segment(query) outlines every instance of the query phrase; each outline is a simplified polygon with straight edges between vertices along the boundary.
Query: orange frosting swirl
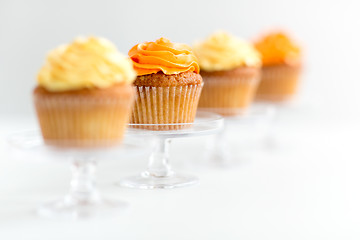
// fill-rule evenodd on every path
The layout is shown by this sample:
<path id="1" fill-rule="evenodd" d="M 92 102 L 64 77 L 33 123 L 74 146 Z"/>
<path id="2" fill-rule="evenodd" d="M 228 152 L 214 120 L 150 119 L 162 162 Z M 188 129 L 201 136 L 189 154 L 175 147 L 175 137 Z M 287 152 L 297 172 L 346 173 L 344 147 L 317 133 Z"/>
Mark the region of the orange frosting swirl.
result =
<path id="1" fill-rule="evenodd" d="M 279 32 L 275 32 L 267 35 L 255 43 L 256 49 L 261 53 L 263 65 L 267 66 L 272 65 L 284 64 L 288 64 L 292 65 L 300 63 L 301 55 L 301 51 L 300 47 L 293 42 L 285 33 Z"/>
<path id="2" fill-rule="evenodd" d="M 184 72 L 190 71 L 194 72 L 199 73 L 200 70 L 197 58 L 189 46 L 185 44 L 173 43 L 169 40 L 165 38 L 161 38 L 153 42 L 146 42 L 135 45 L 128 53 L 129 57 L 132 59 L 134 68 L 139 76 L 142 75 L 146 75 L 156 73 L 161 71 L 167 75 L 178 74 Z"/>

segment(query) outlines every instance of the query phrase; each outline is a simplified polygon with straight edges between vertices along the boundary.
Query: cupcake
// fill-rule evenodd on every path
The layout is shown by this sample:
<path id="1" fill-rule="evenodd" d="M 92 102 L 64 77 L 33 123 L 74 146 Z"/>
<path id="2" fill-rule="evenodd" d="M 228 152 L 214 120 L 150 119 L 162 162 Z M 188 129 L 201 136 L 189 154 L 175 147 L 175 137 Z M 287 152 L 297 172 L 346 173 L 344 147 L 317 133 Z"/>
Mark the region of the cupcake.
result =
<path id="1" fill-rule="evenodd" d="M 113 145 L 121 141 L 126 126 L 128 122 L 135 95 L 131 85 L 136 76 L 132 63 L 126 56 L 120 54 L 114 45 L 107 40 L 102 38 L 88 37 L 90 38 L 77 38 L 71 44 L 61 46 L 49 52 L 46 62 L 38 74 L 37 80 L 38 84 L 33 92 L 34 102 L 42 134 L 46 144 L 57 146 L 76 147 L 97 147 Z"/>
<path id="2" fill-rule="evenodd" d="M 301 70 L 301 48 L 289 38 L 285 33 L 279 32 L 275 32 L 267 35 L 255 43 L 257 50 L 261 53 L 263 65 L 262 70 L 262 79 L 256 94 L 256 98 L 260 100 L 275 101 L 282 101 L 290 99 L 296 92 L 298 84 L 299 77 Z"/>
<path id="3" fill-rule="evenodd" d="M 198 57 L 201 70 L 201 75 L 204 81 L 204 86 L 199 103 L 199 107 L 213 111 L 223 115 L 235 115 L 244 112 L 253 100 L 260 78 L 260 73 L 261 61 L 260 56 L 252 44 L 224 32 L 217 32 L 203 41 L 195 43 L 193 48 L 196 55 Z"/>
<path id="4" fill-rule="evenodd" d="M 131 118 L 130 122 L 136 124 L 168 124 L 191 123 L 194 121 L 202 86 L 202 79 L 199 73 L 199 66 L 197 60 L 190 47 L 184 44 L 174 43 L 165 38 L 161 38 L 153 42 L 146 42 L 135 45 L 128 53 L 132 61 L 137 74 L 137 78 L 134 82 L 137 96 Z M 164 130 L 175 129 L 183 127 L 178 125 L 157 125 L 152 126 L 143 126 L 143 128 L 155 130 Z"/>

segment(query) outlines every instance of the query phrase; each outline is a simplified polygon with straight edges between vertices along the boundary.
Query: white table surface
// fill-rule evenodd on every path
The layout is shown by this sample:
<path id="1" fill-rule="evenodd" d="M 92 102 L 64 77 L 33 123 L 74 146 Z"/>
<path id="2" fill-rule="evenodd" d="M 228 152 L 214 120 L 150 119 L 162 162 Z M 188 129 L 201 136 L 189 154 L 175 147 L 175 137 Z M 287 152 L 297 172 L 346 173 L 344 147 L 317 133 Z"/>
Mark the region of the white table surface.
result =
<path id="1" fill-rule="evenodd" d="M 200 177 L 200 183 L 193 187 L 170 190 L 135 190 L 116 187 L 113 183 L 120 178 L 139 172 L 145 167 L 146 158 L 118 159 L 101 162 L 98 171 L 99 187 L 104 195 L 125 200 L 131 204 L 128 210 L 121 213 L 80 221 L 49 220 L 37 217 L 34 213 L 37 204 L 59 197 L 67 191 L 70 175 L 67 164 L 52 161 L 39 163 L 30 157 L 25 159 L 12 159 L 6 149 L 4 137 L 9 133 L 16 130 L 36 128 L 36 122 L 32 117 L 12 116 L 0 116 L 0 240 L 6 240 L 107 239 L 204 239 L 208 240 L 231 239 L 274 239 L 278 240 L 301 239 L 360 239 L 360 189 L 359 116 L 349 117 L 308 105 L 281 115 L 275 127 L 276 146 L 252 154 L 252 158 L 243 159 L 238 166 L 222 169 L 207 167 L 190 167 L 193 160 L 201 158 L 204 151 L 204 141 L 207 137 L 173 141 L 171 152 L 174 165 L 179 170 L 196 174 Z"/>

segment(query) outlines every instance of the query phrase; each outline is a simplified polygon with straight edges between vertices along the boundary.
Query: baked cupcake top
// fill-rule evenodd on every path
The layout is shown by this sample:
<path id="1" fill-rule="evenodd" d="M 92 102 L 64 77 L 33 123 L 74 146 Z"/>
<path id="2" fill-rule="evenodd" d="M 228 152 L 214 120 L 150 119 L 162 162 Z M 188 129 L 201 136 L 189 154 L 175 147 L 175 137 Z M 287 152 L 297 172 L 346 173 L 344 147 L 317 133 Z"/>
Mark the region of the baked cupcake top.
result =
<path id="1" fill-rule="evenodd" d="M 264 66 L 269 66 L 273 65 L 284 64 L 295 65 L 300 63 L 301 59 L 301 50 L 299 46 L 283 32 L 274 32 L 266 35 L 255 43 L 255 46 L 262 56 L 262 61 Z"/>
<path id="2" fill-rule="evenodd" d="M 133 62 L 134 68 L 136 71 L 138 76 L 146 75 L 161 72 L 167 75 L 170 75 L 182 73 L 190 71 L 191 72 L 199 73 L 199 67 L 197 59 L 189 46 L 185 44 L 173 43 L 169 40 L 165 38 L 161 38 L 153 42 L 146 42 L 135 45 L 128 53 L 129 56 Z"/>
<path id="3" fill-rule="evenodd" d="M 133 68 L 131 60 L 127 57 L 121 54 L 111 42 L 103 38 L 90 37 L 88 38 L 78 37 L 71 43 L 67 45 L 62 45 L 53 50 L 48 53 L 46 61 L 44 65 L 39 72 L 37 77 L 38 85 L 51 92 L 57 92 L 73 90 L 97 88 L 106 88 L 119 83 L 131 84 L 136 79 L 136 73 Z"/>
<path id="4" fill-rule="evenodd" d="M 225 32 L 216 32 L 203 41 L 196 42 L 193 48 L 195 53 L 199 60 L 200 68 L 206 71 L 217 71 L 230 70 L 239 67 L 259 67 L 261 64 L 260 54 L 256 50 L 251 43 L 241 39 L 235 37 Z"/>

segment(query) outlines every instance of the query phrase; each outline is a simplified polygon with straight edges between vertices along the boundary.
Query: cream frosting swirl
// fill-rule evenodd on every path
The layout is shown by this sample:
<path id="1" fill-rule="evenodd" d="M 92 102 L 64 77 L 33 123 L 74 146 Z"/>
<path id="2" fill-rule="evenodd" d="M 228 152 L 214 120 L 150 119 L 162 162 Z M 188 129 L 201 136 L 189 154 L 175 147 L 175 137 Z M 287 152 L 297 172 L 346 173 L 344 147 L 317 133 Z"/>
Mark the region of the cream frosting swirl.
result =
<path id="1" fill-rule="evenodd" d="M 255 46 L 260 53 L 261 53 L 263 65 L 266 66 L 276 65 L 283 64 L 296 65 L 301 63 L 301 49 L 287 34 L 283 32 L 271 32 L 263 37 L 263 38 L 258 40 L 255 44 Z"/>
<path id="2" fill-rule="evenodd" d="M 230 70 L 241 66 L 248 67 L 261 67 L 261 59 L 260 55 L 257 51 L 252 44 L 246 41 L 235 37 L 225 32 L 216 32 L 203 41 L 195 43 L 193 49 L 198 58 L 201 70 L 210 71 L 215 71 Z"/>
<path id="3" fill-rule="evenodd" d="M 60 46 L 48 53 L 46 62 L 37 75 L 38 85 L 43 87 L 49 91 L 56 92 L 89 88 L 106 88 L 118 83 L 132 84 L 136 77 L 136 73 L 132 65 L 132 61 L 126 56 L 121 54 L 111 42 L 103 38 L 90 37 L 88 38 L 78 37 L 70 44 Z"/>
<path id="4" fill-rule="evenodd" d="M 146 42 L 135 45 L 129 52 L 128 55 L 132 60 L 136 71 L 139 76 L 144 75 L 152 74 L 153 73 L 162 72 L 167 75 L 178 74 L 184 72 L 190 71 L 194 72 L 199 73 L 199 67 L 196 56 L 188 45 L 179 43 L 173 43 L 168 39 L 164 38 L 160 38 L 154 42 Z"/>

